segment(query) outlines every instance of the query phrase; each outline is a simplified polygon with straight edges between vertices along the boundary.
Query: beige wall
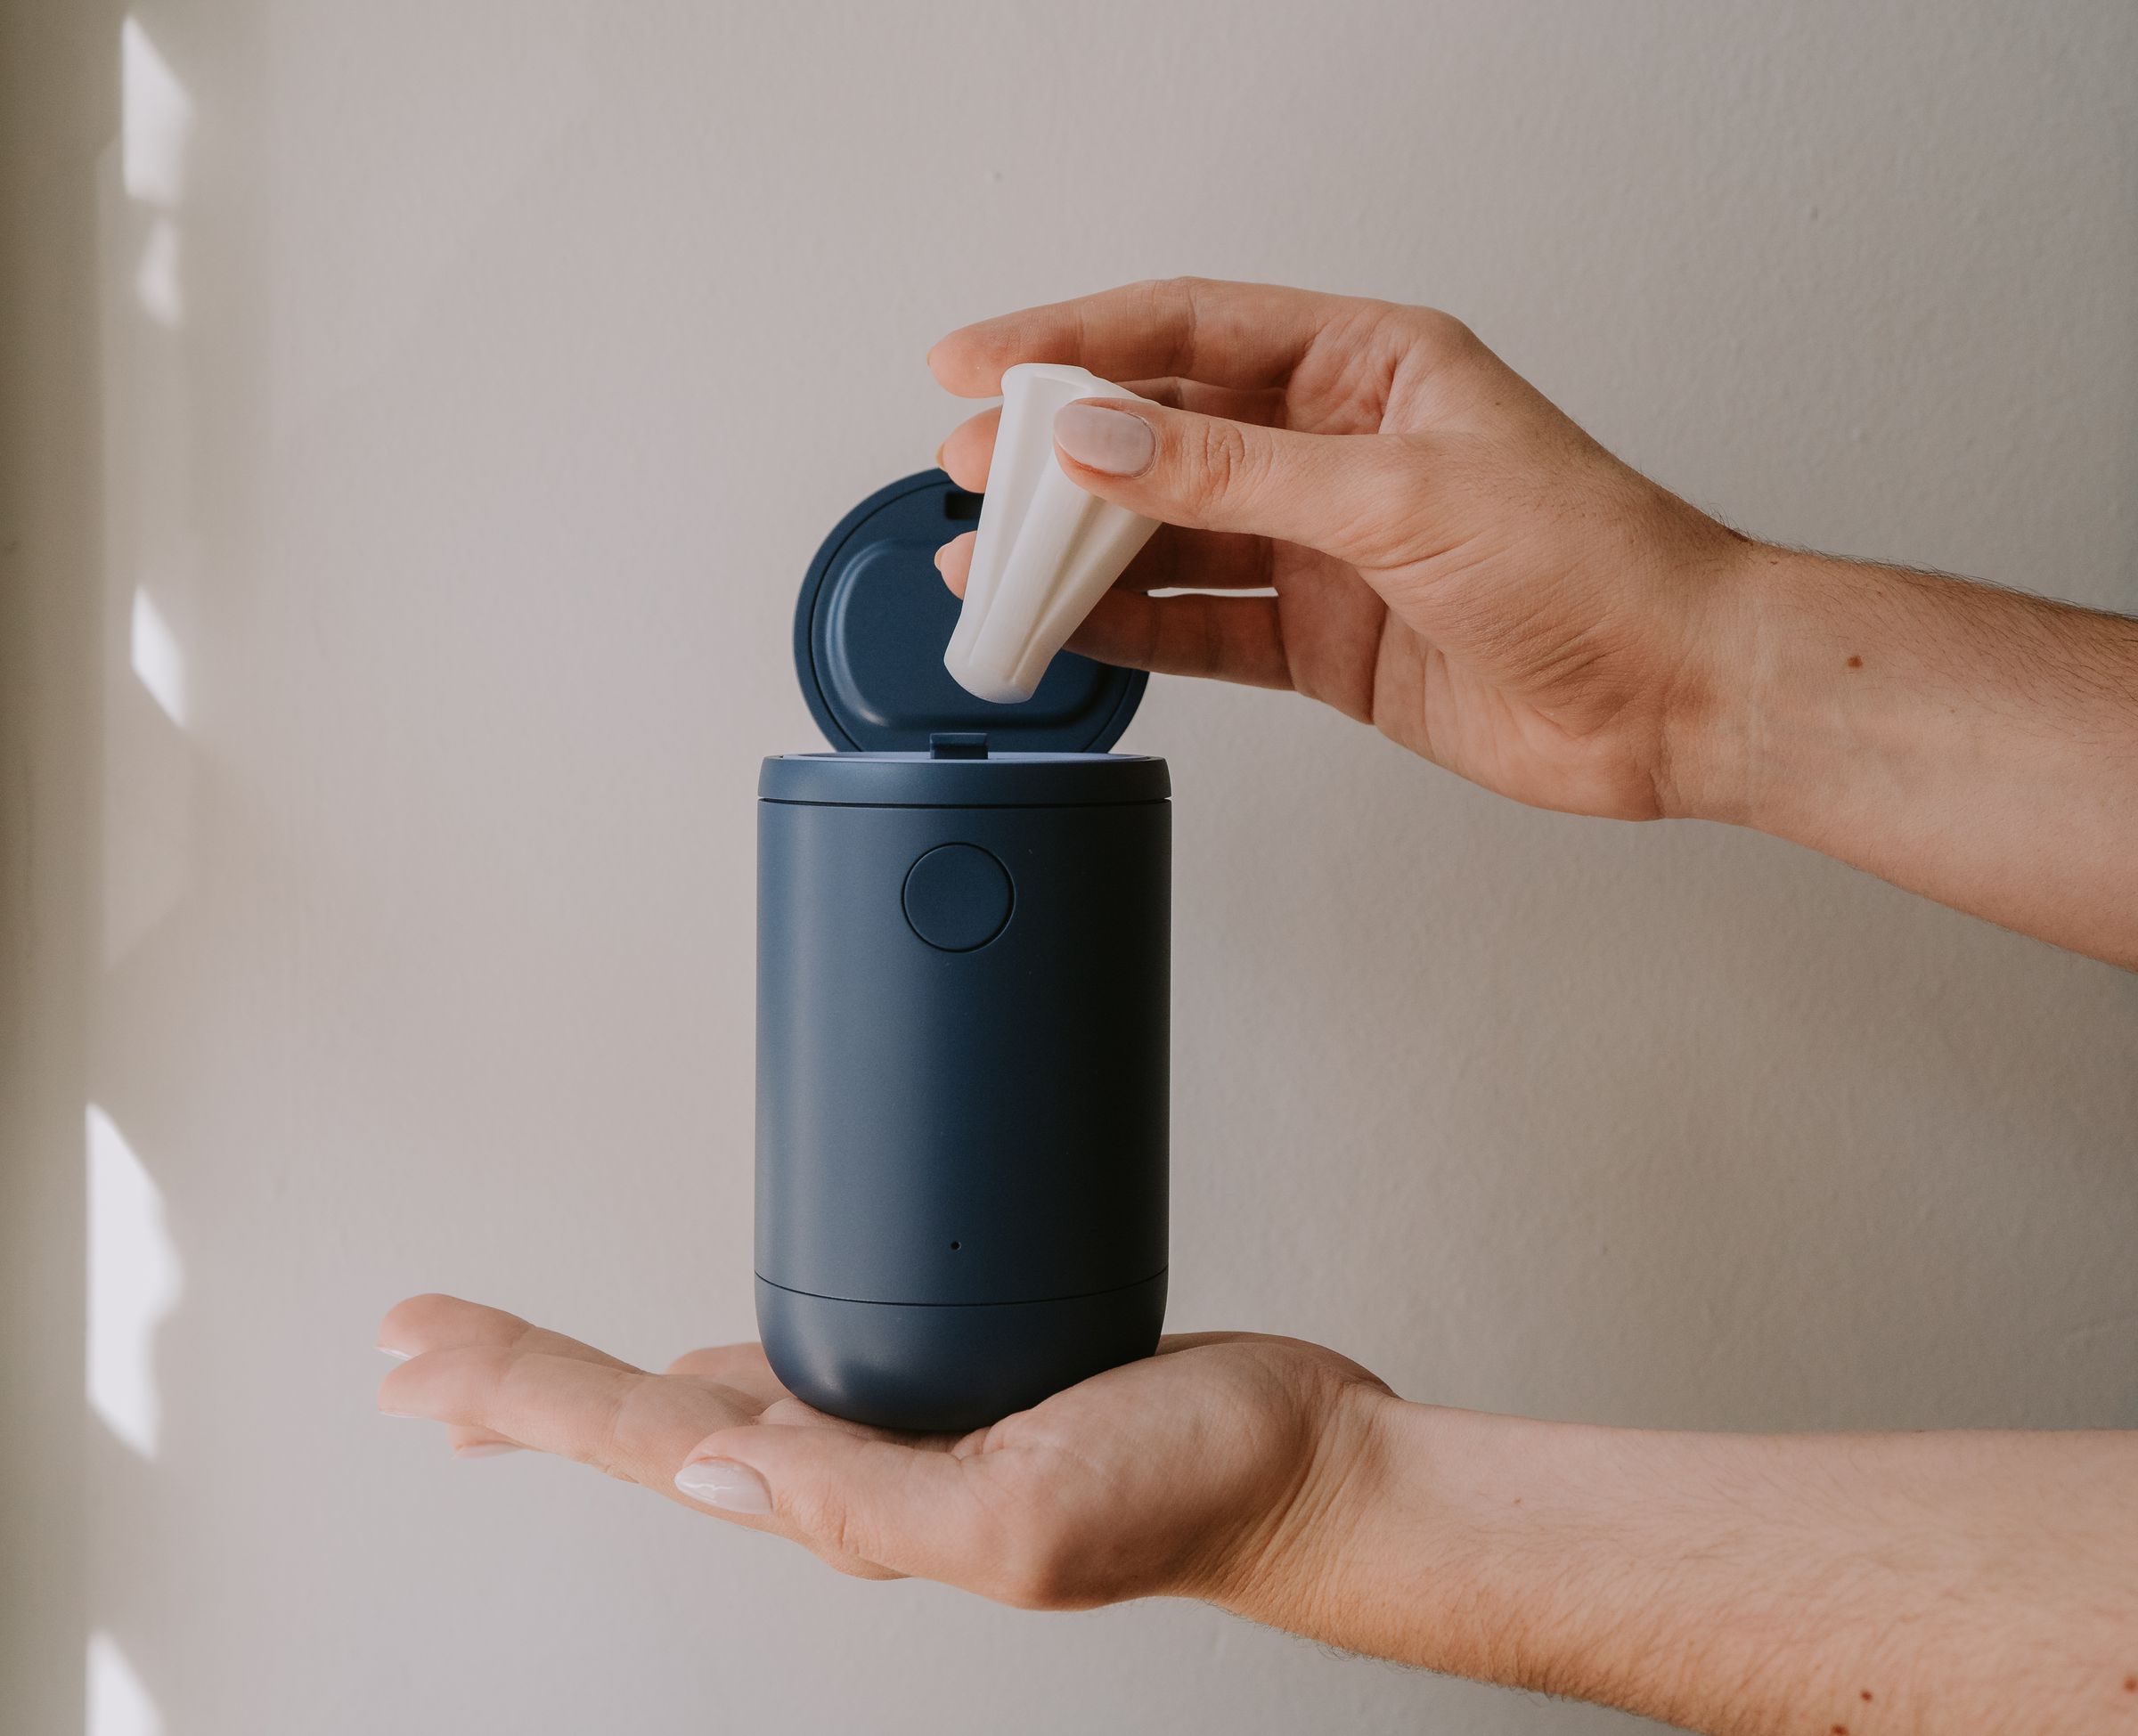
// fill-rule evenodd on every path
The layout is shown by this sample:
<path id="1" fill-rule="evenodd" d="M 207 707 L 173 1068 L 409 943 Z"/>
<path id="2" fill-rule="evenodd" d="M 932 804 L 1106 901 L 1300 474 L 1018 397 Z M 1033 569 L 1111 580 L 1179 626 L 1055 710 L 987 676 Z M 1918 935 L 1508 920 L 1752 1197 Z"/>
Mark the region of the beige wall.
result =
<path id="1" fill-rule="evenodd" d="M 1623 1720 L 1349 1660 L 1186 1605 L 1037 1618 L 922 1585 L 870 1586 L 553 1462 L 448 1463 L 433 1431 L 372 1414 L 374 1316 L 404 1292 L 440 1286 L 501 1302 L 642 1359 L 748 1333 L 753 777 L 761 754 L 812 745 L 787 656 L 792 592 L 820 534 L 878 483 L 922 466 L 957 414 L 920 368 L 926 344 L 966 317 L 1129 278 L 1192 269 L 1430 300 L 1455 311 L 1628 458 L 1758 534 L 1978 573 L 2096 605 L 2138 607 L 2138 16 L 2128 5 L 1506 4 L 872 8 L 509 0 L 230 4 L 12 0 L 5 41 L 0 897 L 5 899 L 0 1727 L 26 1732 L 95 1728 L 115 1736 L 386 1731 L 1600 1731 Z M 1760 837 L 1537 815 L 1482 795 L 1303 701 L 1158 681 L 1127 745 L 1171 758 L 1179 796 L 1174 1324 L 1288 1331 L 1343 1348 L 1414 1396 L 1563 1417 L 1725 1428 L 2138 1424 L 2138 985 Z"/>

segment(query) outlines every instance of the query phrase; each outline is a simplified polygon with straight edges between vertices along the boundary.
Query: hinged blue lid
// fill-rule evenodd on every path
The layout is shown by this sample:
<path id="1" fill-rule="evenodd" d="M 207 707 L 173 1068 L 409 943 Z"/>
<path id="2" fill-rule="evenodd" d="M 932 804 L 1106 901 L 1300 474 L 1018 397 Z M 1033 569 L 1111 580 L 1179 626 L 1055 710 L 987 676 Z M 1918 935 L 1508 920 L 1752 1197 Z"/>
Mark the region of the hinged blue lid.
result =
<path id="1" fill-rule="evenodd" d="M 1065 653 L 1056 658 L 1031 700 L 1004 706 L 973 697 L 952 680 L 942 663 L 959 608 L 933 565 L 936 549 L 977 524 L 981 497 L 959 489 L 939 469 L 904 477 L 877 492 L 847 514 L 819 549 L 804 583 L 795 621 L 795 657 L 801 687 L 812 714 L 834 749 L 926 754 L 934 733 L 985 732 L 996 754 L 1104 754 L 1127 728 L 1146 687 L 1147 675 Z"/>

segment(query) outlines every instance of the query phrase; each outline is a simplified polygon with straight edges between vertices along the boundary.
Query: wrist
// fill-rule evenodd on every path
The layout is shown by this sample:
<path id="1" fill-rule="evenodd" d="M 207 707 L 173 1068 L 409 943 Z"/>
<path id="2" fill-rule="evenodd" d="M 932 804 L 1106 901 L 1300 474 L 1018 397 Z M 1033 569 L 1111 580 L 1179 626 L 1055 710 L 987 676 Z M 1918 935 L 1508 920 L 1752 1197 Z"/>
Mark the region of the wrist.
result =
<path id="1" fill-rule="evenodd" d="M 1680 1520 L 1710 1478 L 1702 1440 L 1410 1404 L 1383 1393 L 1367 1409 L 1370 1444 L 1302 1585 L 1308 1599 L 1275 1620 L 1324 1642 L 1450 1675 L 1613 1705 L 1674 1721 L 1697 1720 L 1700 1697 L 1680 1667 L 1699 1644 L 1697 1602 L 1671 1584 L 1684 1568 Z M 1713 1540 L 1697 1525 L 1687 1529 L 1693 1548 Z"/>
<path id="2" fill-rule="evenodd" d="M 1253 1620 L 1340 1644 L 1355 1643 L 1343 1637 L 1341 1610 L 1365 1542 L 1383 1515 L 1390 1467 L 1382 1416 L 1385 1407 L 1403 1404 L 1378 1384 L 1361 1380 L 1334 1385 L 1315 1418 L 1299 1462 L 1279 1496 L 1256 1523 L 1229 1536 L 1192 1582 L 1174 1587 L 1179 1593 L 1204 1599 Z"/>
<path id="3" fill-rule="evenodd" d="M 1526 1649 L 1514 1632 L 1515 1610 L 1500 1607 L 1490 1593 L 1489 1561 L 1500 1550 L 1530 1548 L 1508 1527 L 1524 1520 L 1513 1459 L 1527 1459 L 1532 1435 L 1553 1425 L 1408 1402 L 1375 1384 L 1342 1389 L 1317 1437 L 1310 1461 L 1275 1518 L 1228 1551 L 1221 1572 L 1189 1592 L 1248 1618 L 1342 1648 L 1476 1678 L 1538 1686 L 1511 1660 Z"/>
<path id="4" fill-rule="evenodd" d="M 1218 1600 L 1238 1612 L 1343 1648 L 1452 1675 L 1669 1716 L 1692 1709 L 1669 1665 L 1694 1639 L 1688 1628 L 1675 1632 L 1669 1574 L 1681 1565 L 1671 1518 L 1706 1478 L 1701 1438 L 1658 1436 L 1416 1404 L 1373 1389 L 1357 1399 L 1359 1440 L 1346 1475 L 1272 1573 L 1247 1596 Z"/>
<path id="5" fill-rule="evenodd" d="M 2138 924 L 2129 893 L 2138 820 L 2132 773 L 2138 759 L 2138 623 L 1961 579 L 1742 543 L 1685 612 L 1690 654 L 1668 713 L 1657 802 L 1666 813 L 1732 822 L 1804 845 L 1952 906 L 2052 942 L 2127 966 L 2138 960 Z"/>
<path id="6" fill-rule="evenodd" d="M 1767 648 L 1776 612 L 1787 613 L 1787 597 L 1800 583 L 1802 566 L 1813 558 L 1780 547 L 1732 536 L 1711 558 L 1688 615 L 1687 644 L 1665 705 L 1659 795 L 1665 816 L 1759 827 L 1761 779 L 1757 752 L 1774 672 Z"/>
<path id="7" fill-rule="evenodd" d="M 1362 1515 L 1340 1592 L 1327 1601 L 1340 1621 L 1340 1642 L 1441 1672 L 1547 1691 L 1587 1695 L 1594 1691 L 1555 1651 L 1570 1635 L 1541 1612 L 1524 1563 L 1566 1562 L 1579 1552 L 1578 1528 L 1567 1526 L 1564 1451 L 1571 1439 L 1595 1431 L 1515 1417 L 1408 1402 L 1387 1395 L 1373 1411 L 1372 1473 L 1360 1491 Z"/>

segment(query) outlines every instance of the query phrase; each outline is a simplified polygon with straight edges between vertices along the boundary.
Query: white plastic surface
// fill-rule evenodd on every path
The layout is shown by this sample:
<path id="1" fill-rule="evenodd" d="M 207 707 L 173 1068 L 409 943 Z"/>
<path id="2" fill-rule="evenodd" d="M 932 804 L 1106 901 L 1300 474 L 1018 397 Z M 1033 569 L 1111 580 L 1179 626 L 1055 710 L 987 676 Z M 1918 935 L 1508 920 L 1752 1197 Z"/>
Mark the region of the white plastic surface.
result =
<path id="1" fill-rule="evenodd" d="M 1053 421 L 1059 408 L 1082 398 L 1130 398 L 1137 395 L 1075 366 L 1024 363 L 1005 371 L 1001 417 L 961 613 L 944 657 L 945 667 L 964 689 L 983 700 L 1009 705 L 1030 698 L 1052 659 L 1149 538 L 1157 523 L 1085 493 L 1062 471 L 1054 453 Z"/>

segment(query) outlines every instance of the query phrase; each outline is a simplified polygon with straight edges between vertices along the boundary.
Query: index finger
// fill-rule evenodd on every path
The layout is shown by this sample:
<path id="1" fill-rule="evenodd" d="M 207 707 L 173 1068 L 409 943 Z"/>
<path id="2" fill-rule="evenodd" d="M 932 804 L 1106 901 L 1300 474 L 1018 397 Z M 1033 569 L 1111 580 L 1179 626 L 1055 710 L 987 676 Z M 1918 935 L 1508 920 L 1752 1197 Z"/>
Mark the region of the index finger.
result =
<path id="1" fill-rule="evenodd" d="M 517 1349 L 494 1343 L 469 1343 L 421 1352 L 389 1373 L 380 1387 L 379 1406 L 387 1412 L 485 1430 L 529 1447 L 585 1463 L 673 1497 L 673 1475 L 690 1447 L 707 1433 L 749 1421 L 753 1407 L 745 1396 L 689 1381 L 671 1381 L 620 1365 L 592 1362 L 572 1355 Z"/>
<path id="2" fill-rule="evenodd" d="M 435 1292 L 407 1299 L 388 1312 L 379 1332 L 379 1348 L 400 1360 L 446 1348 L 484 1346 L 513 1351 L 561 1356 L 635 1373 L 635 1366 L 573 1338 L 545 1330 L 505 1311 Z"/>
<path id="3" fill-rule="evenodd" d="M 1345 312 L 1364 312 L 1375 304 L 1277 286 L 1182 278 L 1138 283 L 985 320 L 951 333 L 929 351 L 928 363 L 939 383 L 957 395 L 994 395 L 1005 369 L 1025 361 L 1074 363 L 1113 380 L 1172 375 L 1220 386 L 1260 389 L 1283 384 L 1320 332 Z"/>

